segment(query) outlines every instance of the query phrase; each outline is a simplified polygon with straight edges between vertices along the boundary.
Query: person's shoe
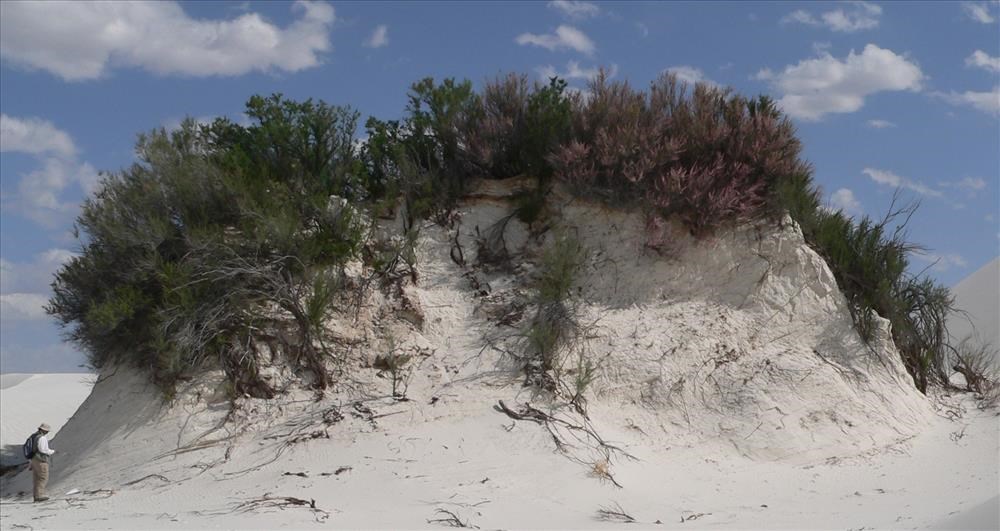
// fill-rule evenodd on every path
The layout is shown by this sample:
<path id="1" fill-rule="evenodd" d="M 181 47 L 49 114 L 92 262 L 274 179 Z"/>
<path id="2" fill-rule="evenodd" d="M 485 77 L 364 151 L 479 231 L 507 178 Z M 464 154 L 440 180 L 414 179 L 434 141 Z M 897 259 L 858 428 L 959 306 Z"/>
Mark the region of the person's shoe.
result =
<path id="1" fill-rule="evenodd" d="M 46 501 L 50 499 L 49 497 L 42 497 L 38 498 L 35 498 L 34 501 L 37 502 L 41 502 Z"/>

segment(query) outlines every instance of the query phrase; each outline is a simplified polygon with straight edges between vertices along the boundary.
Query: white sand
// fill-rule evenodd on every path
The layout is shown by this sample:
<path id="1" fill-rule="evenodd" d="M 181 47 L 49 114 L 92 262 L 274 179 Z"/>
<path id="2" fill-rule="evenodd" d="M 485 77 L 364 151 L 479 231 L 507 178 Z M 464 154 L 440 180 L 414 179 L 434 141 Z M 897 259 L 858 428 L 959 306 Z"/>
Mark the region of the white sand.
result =
<path id="1" fill-rule="evenodd" d="M 443 509 L 480 528 L 622 528 L 598 518 L 598 510 L 618 506 L 637 520 L 630 528 L 830 529 L 999 527 L 996 505 L 1000 464 L 1000 420 L 995 411 L 978 411 L 967 397 L 924 397 L 914 390 L 885 334 L 868 348 L 857 337 L 831 275 L 793 227 L 759 233 L 753 228 L 727 233 L 697 245 L 678 233 L 671 235 L 677 247 L 670 259 L 642 253 L 642 219 L 581 205 L 565 208 L 565 224 L 576 228 L 592 253 L 581 282 L 582 313 L 598 321 L 586 346 L 587 358 L 600 361 L 598 377 L 587 392 L 589 419 L 527 389 L 498 352 L 481 350 L 484 335 L 496 339 L 506 330 L 483 316 L 513 296 L 534 262 L 524 227 L 512 225 L 507 243 L 526 265 L 516 272 L 480 273 L 492 292 L 484 299 L 475 297 L 464 271 L 449 259 L 451 234 L 436 227 L 423 231 L 418 252 L 420 281 L 402 292 L 422 317 L 415 326 L 387 309 L 401 301 L 373 294 L 357 323 L 330 323 L 345 344 L 363 340 L 363 347 L 347 352 L 349 373 L 319 401 L 312 392 L 294 389 L 276 400 L 239 399 L 233 412 L 210 376 L 184 390 L 167 406 L 141 376 L 123 368 L 107 375 L 55 441 L 61 453 L 52 470 L 53 502 L 26 503 L 31 478 L 23 473 L 3 483 L 0 514 L 5 525 L 57 528 L 442 528 Z M 386 398 L 390 383 L 365 363 L 392 347 L 427 347 L 408 380 L 407 402 Z M 513 419 L 494 409 L 500 399 L 514 409 L 526 402 L 571 424 L 591 426 L 603 439 L 636 457 L 633 461 L 616 454 L 606 464 L 593 438 L 573 430 Z M 475 226 L 483 230 L 508 209 L 501 202 L 484 200 L 465 210 L 460 239 L 470 260 Z M 264 497 L 314 500 L 316 508 L 260 506 Z M 600 474 L 608 470 L 621 488 Z"/>
<path id="2" fill-rule="evenodd" d="M 985 265 L 955 285 L 951 290 L 955 300 L 955 306 L 966 313 L 953 313 L 948 320 L 948 328 L 956 345 L 962 340 L 969 339 L 973 341 L 973 345 L 986 345 L 1000 352 L 1000 256 Z M 996 358 L 996 366 L 1000 372 L 1000 358 Z"/>
<path id="3" fill-rule="evenodd" d="M 92 374 L 79 373 L 59 374 L 9 374 L 0 375 L 0 444 L 3 448 L 2 456 L 4 464 L 24 461 L 20 447 L 28 436 L 35 432 L 40 423 L 45 422 L 51 426 L 53 439 L 65 423 L 76 411 L 89 394 L 96 376 Z"/>

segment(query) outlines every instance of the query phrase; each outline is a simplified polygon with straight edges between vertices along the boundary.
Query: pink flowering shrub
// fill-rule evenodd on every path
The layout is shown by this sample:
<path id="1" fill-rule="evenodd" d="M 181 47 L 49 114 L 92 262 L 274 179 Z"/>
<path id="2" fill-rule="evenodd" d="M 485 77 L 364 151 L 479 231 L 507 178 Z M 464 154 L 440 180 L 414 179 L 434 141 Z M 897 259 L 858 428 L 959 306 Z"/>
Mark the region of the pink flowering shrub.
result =
<path id="1" fill-rule="evenodd" d="M 669 73 L 655 81 L 648 92 L 637 91 L 626 82 L 610 81 L 602 73 L 591 84 L 589 97 L 575 101 L 572 125 L 572 139 L 558 146 L 548 157 L 557 178 L 573 184 L 577 191 L 618 202 L 647 204 L 663 217 L 677 216 L 695 235 L 705 235 L 723 223 L 749 219 L 766 213 L 775 179 L 805 170 L 799 159 L 800 145 L 789 122 L 783 118 L 768 98 L 749 99 L 734 95 L 729 90 L 703 84 L 697 84 L 689 97 L 685 86 Z"/>

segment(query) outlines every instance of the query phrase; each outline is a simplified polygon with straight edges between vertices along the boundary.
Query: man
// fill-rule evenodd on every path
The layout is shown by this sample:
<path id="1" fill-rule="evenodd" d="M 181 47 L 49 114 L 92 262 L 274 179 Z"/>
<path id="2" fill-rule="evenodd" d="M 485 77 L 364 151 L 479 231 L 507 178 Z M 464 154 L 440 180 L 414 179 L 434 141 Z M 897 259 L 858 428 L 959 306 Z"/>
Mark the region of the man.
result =
<path id="1" fill-rule="evenodd" d="M 35 444 L 35 452 L 29 464 L 33 474 L 33 496 L 35 502 L 45 501 L 49 499 L 45 494 L 45 490 L 49 473 L 49 464 L 50 456 L 56 452 L 49 448 L 47 436 L 50 430 L 50 426 L 43 422 L 39 427 L 35 435 L 36 439 Z"/>

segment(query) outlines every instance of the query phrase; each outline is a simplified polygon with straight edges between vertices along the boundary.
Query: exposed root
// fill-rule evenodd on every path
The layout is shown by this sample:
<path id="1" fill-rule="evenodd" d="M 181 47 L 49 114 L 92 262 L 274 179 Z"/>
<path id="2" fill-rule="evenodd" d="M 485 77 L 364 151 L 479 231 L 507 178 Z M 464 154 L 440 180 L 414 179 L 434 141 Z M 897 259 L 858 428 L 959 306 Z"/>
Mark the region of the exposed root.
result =
<path id="1" fill-rule="evenodd" d="M 535 422 L 544 426 L 552 438 L 556 448 L 568 458 L 577 463 L 594 468 L 594 462 L 577 456 L 571 451 L 576 448 L 566 440 L 564 433 L 573 437 L 587 449 L 598 451 L 602 458 L 598 461 L 605 463 L 603 470 L 602 479 L 609 481 L 617 487 L 622 488 L 610 472 L 610 464 L 614 457 L 623 457 L 630 460 L 637 460 L 634 456 L 620 448 L 605 441 L 596 431 L 585 416 L 581 424 L 575 424 L 568 421 L 548 414 L 533 407 L 527 403 L 523 404 L 518 411 L 513 410 L 500 400 L 494 409 L 505 414 L 515 420 L 522 420 Z"/>
<path id="2" fill-rule="evenodd" d="M 233 511 L 238 512 L 250 512 L 259 510 L 276 508 L 280 510 L 291 507 L 302 507 L 307 508 L 314 513 L 316 520 L 319 522 L 325 521 L 331 515 L 327 511 L 317 508 L 315 499 L 311 499 L 307 500 L 288 496 L 272 497 L 267 492 L 263 497 L 256 498 L 240 503 L 234 507 Z"/>

